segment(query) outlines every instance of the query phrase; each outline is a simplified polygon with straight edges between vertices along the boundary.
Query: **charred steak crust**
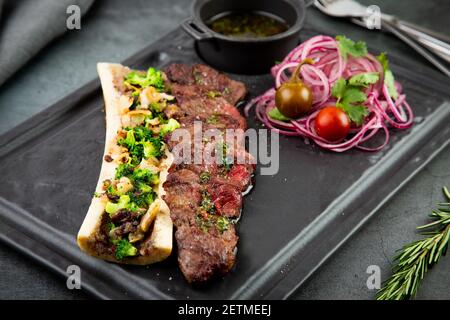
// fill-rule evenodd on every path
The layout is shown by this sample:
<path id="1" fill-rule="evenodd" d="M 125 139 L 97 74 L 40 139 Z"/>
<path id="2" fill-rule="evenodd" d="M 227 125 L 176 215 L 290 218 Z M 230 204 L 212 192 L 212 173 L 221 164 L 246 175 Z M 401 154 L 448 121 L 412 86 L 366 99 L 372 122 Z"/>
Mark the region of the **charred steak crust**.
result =
<path id="1" fill-rule="evenodd" d="M 242 207 L 242 194 L 250 185 L 255 166 L 250 164 L 236 164 L 236 157 L 240 155 L 252 159 L 243 146 L 232 151 L 233 164 L 225 170 L 220 164 L 205 164 L 181 163 L 175 159 L 164 186 L 166 193 L 164 198 L 171 211 L 171 217 L 176 228 L 175 236 L 178 248 L 178 261 L 182 272 L 188 282 L 204 282 L 214 277 L 224 275 L 231 270 L 235 262 L 238 238 L 234 224 L 229 222 L 239 218 Z M 218 130 L 223 132 L 227 129 L 246 129 L 246 121 L 234 105 L 245 97 L 247 92 L 244 84 L 234 80 L 205 65 L 170 64 L 165 70 L 168 85 L 177 101 L 177 107 L 170 110 L 171 116 L 177 119 L 183 129 L 187 129 L 191 136 L 191 143 L 194 144 L 195 121 L 202 121 L 202 133 L 210 130 Z M 188 151 L 198 147 L 204 151 L 208 142 L 204 142 L 194 145 L 190 145 Z M 170 150 L 174 149 L 177 144 L 168 135 L 167 142 Z"/>

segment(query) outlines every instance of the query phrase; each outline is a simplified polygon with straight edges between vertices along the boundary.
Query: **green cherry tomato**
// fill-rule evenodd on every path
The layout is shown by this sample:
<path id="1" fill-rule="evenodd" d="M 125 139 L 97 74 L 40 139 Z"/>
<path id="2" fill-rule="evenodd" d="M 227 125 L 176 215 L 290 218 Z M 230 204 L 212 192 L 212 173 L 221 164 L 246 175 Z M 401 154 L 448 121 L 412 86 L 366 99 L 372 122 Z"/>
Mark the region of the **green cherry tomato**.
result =
<path id="1" fill-rule="evenodd" d="M 300 70 L 302 65 L 306 63 L 313 65 L 314 61 L 310 59 L 306 59 L 299 64 L 296 68 L 289 81 L 284 83 L 276 90 L 275 99 L 276 106 L 282 114 L 290 118 L 297 118 L 309 112 L 311 109 L 313 101 L 313 96 L 312 91 L 300 78 Z"/>

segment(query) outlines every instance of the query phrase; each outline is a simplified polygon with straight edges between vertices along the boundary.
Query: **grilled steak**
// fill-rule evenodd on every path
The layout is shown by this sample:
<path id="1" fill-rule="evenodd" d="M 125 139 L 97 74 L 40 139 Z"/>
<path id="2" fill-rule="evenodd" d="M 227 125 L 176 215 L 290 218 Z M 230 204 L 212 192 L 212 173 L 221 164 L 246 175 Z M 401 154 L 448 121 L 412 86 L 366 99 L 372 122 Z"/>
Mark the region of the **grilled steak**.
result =
<path id="1" fill-rule="evenodd" d="M 212 139 L 193 140 L 196 133 L 205 134 L 209 132 L 224 133 L 226 129 L 246 129 L 246 122 L 234 105 L 246 95 L 246 89 L 244 84 L 233 80 L 204 65 L 187 66 L 180 64 L 172 64 L 166 68 L 167 81 L 177 101 L 177 107 L 170 110 L 172 116 L 180 122 L 181 128 L 167 136 L 167 143 L 175 158 L 164 186 L 166 193 L 164 198 L 171 211 L 171 217 L 176 228 L 175 236 L 178 247 L 178 259 L 181 271 L 189 282 L 201 282 L 227 273 L 234 266 L 238 236 L 232 222 L 240 216 L 242 206 L 242 192 L 249 187 L 255 166 L 250 163 L 251 155 L 246 152 L 243 144 L 238 144 L 231 150 L 224 148 L 224 141 Z M 190 136 L 190 141 L 180 144 L 172 138 L 184 128 Z M 195 152 L 207 153 L 219 161 L 207 162 L 203 156 L 199 162 L 193 162 Z M 185 161 L 185 152 L 189 152 L 191 161 Z M 237 163 L 237 159 L 246 159 L 245 164 Z M 201 122 L 201 128 L 197 129 L 196 122 Z M 177 148 L 183 152 L 177 153 Z M 184 149 L 179 147 L 189 147 Z"/>
<path id="2" fill-rule="evenodd" d="M 213 96 L 220 96 L 227 100 L 230 104 L 234 105 L 245 97 L 247 91 L 243 83 L 233 80 L 213 69 L 205 65 L 198 64 L 191 67 L 181 64 L 171 64 L 166 68 L 165 72 L 169 80 L 173 84 L 172 88 L 173 92 L 178 98 L 182 98 L 177 91 L 182 85 L 185 91 L 182 96 L 188 95 L 192 97 L 197 97 L 206 95 Z"/>

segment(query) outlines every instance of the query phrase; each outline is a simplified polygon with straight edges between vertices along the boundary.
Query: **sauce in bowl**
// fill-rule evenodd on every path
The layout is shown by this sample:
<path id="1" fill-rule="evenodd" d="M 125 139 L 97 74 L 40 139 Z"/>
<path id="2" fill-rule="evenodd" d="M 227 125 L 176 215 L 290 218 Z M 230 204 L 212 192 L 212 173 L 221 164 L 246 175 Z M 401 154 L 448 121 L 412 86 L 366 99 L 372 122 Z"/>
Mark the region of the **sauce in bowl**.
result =
<path id="1" fill-rule="evenodd" d="M 230 36 L 238 38 L 262 38 L 271 36 L 285 32 L 290 26 L 280 18 L 271 14 L 257 11 L 259 12 L 230 12 L 222 14 L 212 18 L 207 24 L 209 28 L 216 32 L 226 36 Z"/>

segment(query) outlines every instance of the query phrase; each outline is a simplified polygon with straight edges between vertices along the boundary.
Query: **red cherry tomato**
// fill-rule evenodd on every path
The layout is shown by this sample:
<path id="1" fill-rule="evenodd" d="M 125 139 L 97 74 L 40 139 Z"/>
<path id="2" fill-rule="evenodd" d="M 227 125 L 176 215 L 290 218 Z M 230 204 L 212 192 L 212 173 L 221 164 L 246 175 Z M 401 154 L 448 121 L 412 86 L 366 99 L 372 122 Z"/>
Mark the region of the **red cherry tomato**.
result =
<path id="1" fill-rule="evenodd" d="M 334 106 L 328 106 L 320 110 L 315 120 L 315 130 L 318 135 L 323 138 L 331 142 L 340 140 L 346 137 L 349 132 L 350 128 L 350 121 L 346 113 L 342 110 Z"/>

